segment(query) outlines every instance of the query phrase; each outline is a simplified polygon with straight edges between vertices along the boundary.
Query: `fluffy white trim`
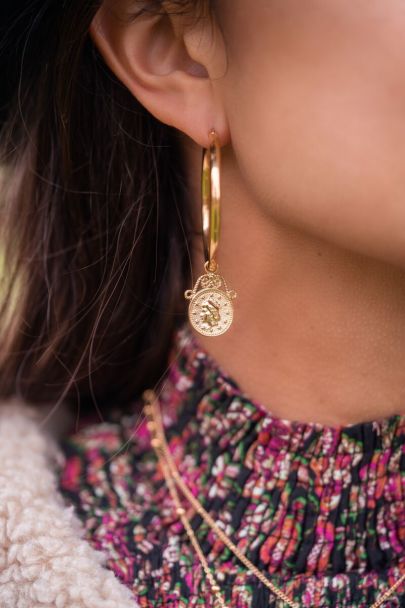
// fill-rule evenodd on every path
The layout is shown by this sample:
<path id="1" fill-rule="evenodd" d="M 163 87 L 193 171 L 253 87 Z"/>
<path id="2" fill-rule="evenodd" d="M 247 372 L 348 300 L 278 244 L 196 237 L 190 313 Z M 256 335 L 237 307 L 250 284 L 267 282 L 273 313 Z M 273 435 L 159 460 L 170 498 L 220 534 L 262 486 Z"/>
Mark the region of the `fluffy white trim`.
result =
<path id="1" fill-rule="evenodd" d="M 41 424 L 42 411 L 19 400 L 15 399 L 0 404 L 0 607 L 6 608 L 133 608 L 137 605 L 130 591 L 105 565 L 106 558 L 103 553 L 93 549 L 87 540 L 83 539 L 84 528 L 71 506 L 67 507 L 57 489 L 57 482 L 54 465 L 63 458 L 56 441 L 49 432 L 45 432 Z"/>

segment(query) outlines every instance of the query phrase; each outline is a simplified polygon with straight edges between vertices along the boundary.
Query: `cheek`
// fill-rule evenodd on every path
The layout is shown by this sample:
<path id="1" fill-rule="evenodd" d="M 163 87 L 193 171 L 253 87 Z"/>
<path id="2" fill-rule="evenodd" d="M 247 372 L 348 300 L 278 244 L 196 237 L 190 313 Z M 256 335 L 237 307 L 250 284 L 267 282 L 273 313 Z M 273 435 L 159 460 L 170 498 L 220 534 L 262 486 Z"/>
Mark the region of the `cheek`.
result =
<path id="1" fill-rule="evenodd" d="M 317 30 L 324 32 L 321 41 L 309 25 L 301 28 L 299 36 L 292 36 L 290 29 L 296 24 L 290 18 L 284 23 L 279 14 L 279 21 L 273 21 L 274 31 L 267 32 L 269 39 L 258 39 L 229 72 L 227 89 L 233 92 L 227 99 L 232 142 L 242 176 L 254 199 L 275 218 L 342 246 L 405 266 L 405 44 L 402 36 L 396 38 L 389 28 L 378 29 L 379 22 L 369 29 L 359 31 L 357 23 L 339 27 L 334 23 L 317 23 Z"/>

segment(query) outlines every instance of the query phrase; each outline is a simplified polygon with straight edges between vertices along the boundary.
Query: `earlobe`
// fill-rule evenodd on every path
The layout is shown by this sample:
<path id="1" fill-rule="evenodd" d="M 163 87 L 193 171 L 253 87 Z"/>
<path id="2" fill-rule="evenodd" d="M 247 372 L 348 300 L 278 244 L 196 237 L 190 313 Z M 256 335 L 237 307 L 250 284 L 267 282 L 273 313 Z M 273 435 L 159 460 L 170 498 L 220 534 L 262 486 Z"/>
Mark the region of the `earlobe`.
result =
<path id="1" fill-rule="evenodd" d="M 213 24 L 196 24 L 195 29 L 182 28 L 181 16 L 162 11 L 157 14 L 148 13 L 129 19 L 118 12 L 119 1 L 103 4 L 94 18 L 89 31 L 92 39 L 109 67 L 138 100 L 159 120 L 182 131 L 201 146 L 208 147 L 210 129 L 215 127 L 222 145 L 229 139 L 227 122 L 219 93 L 216 89 L 219 84 L 212 79 L 218 72 L 218 66 L 222 61 L 223 49 L 213 37 Z"/>

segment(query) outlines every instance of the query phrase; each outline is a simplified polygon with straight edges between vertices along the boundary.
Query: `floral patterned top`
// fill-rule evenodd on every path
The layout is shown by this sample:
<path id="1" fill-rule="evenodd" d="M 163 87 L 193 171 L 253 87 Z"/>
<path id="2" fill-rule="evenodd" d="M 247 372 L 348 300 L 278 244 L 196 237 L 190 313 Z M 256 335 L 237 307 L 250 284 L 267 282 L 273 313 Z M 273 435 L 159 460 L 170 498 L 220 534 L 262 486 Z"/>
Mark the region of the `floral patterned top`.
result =
<path id="1" fill-rule="evenodd" d="M 405 572 L 405 415 L 396 415 L 377 421 L 334 427 L 279 418 L 244 394 L 233 379 L 208 355 L 186 325 L 176 331 L 169 371 L 160 388 L 164 427 L 171 453 L 185 482 L 232 540 L 267 577 L 301 607 L 367 608 Z M 133 593 L 135 606 L 147 608 L 214 607 L 213 594 L 176 511 L 150 443 L 150 435 L 137 402 L 133 414 L 84 425 L 61 442 L 65 460 L 60 469 L 60 489 L 67 503 L 72 504 L 85 525 L 87 541 L 107 555 L 107 565 Z M 228 608 L 272 608 L 285 606 L 227 549 L 197 514 L 191 514 L 191 524 L 206 556 L 217 576 Z M 405 607 L 405 583 L 383 604 L 384 608 Z"/>

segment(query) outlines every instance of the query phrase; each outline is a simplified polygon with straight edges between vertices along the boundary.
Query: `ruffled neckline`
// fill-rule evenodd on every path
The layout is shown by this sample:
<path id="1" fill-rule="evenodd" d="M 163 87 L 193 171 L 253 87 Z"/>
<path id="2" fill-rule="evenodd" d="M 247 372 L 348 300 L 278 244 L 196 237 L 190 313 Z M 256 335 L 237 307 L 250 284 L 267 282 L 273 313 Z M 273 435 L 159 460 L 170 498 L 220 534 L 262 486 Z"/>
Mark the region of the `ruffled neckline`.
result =
<path id="1" fill-rule="evenodd" d="M 403 478 L 405 459 L 405 415 L 396 414 L 379 420 L 336 426 L 280 418 L 242 392 L 238 385 L 205 350 L 186 325 L 177 331 L 173 345 L 170 369 L 160 391 L 161 408 L 168 445 L 182 478 L 204 506 L 233 536 L 234 541 L 263 571 L 280 576 L 377 572 L 382 571 L 391 563 L 395 567 L 404 564 L 405 520 Z M 233 572 L 225 548 L 200 520 L 192 524 L 206 532 L 210 558 L 220 562 L 227 572 Z M 181 527 L 174 513 L 174 526 L 178 532 Z"/>
<path id="2" fill-rule="evenodd" d="M 379 419 L 344 425 L 330 425 L 317 422 L 306 422 L 280 417 L 272 413 L 270 409 L 242 391 L 237 382 L 206 350 L 192 332 L 186 323 L 176 331 L 172 347 L 170 368 L 162 388 L 162 403 L 166 403 L 165 413 L 168 419 L 195 416 L 201 426 L 201 433 L 206 444 L 217 444 L 224 448 L 227 442 L 235 446 L 248 432 L 256 435 L 248 457 L 252 459 L 263 456 L 263 451 L 282 451 L 298 454 L 303 457 L 324 456 L 328 457 L 338 454 L 369 453 L 376 450 L 389 448 L 396 434 L 405 431 L 405 414 L 395 414 Z"/>

